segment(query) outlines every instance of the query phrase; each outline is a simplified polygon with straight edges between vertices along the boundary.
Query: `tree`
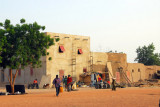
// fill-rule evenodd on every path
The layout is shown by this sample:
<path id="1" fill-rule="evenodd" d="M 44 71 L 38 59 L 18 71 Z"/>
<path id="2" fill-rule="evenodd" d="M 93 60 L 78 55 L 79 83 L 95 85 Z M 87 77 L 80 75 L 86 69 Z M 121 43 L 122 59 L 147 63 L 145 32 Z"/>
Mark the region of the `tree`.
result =
<path id="1" fill-rule="evenodd" d="M 4 35 L 4 31 L 5 33 L 4 29 L 0 29 L 0 64 L 2 62 L 2 58 L 1 55 L 2 51 L 6 51 L 5 50 L 3 47 L 6 42 L 6 37 Z M 0 27 L 1 26 L 4 24 L 0 23 Z"/>
<path id="2" fill-rule="evenodd" d="M 40 58 L 49 54 L 48 52 L 47 54 L 47 49 L 52 45 L 54 45 L 54 39 L 49 36 L 50 35 L 44 35 L 46 34 L 39 31 L 43 31 L 45 28 L 45 26 L 38 25 L 37 22 L 32 23 L 34 24 L 29 24 L 25 23 L 25 19 L 21 19 L 20 22 L 20 24 L 12 25 L 10 22 L 10 20 L 6 19 L 4 23 L 5 24 L 1 24 L 0 31 L 0 36 L 2 36 L 6 38 L 6 42 L 3 46 L 3 48 L 7 51 L 3 51 L 1 52 L 2 62 L 0 63 L 0 67 L 2 67 L 4 69 L 8 67 L 10 70 L 10 78 L 8 78 L 8 80 L 11 86 L 12 94 L 14 93 L 14 87 L 16 76 L 19 70 L 20 69 L 25 67 L 26 66 L 39 67 L 41 66 L 41 62 Z M 13 75 L 12 69 L 16 69 L 16 73 L 14 74 Z M 56 41 L 58 40 L 57 38 Z"/>
<path id="3" fill-rule="evenodd" d="M 141 48 L 142 47 L 138 47 L 136 50 L 137 56 L 135 60 L 136 61 L 138 61 L 138 63 L 143 63 L 145 65 L 160 65 L 160 54 L 156 53 L 154 53 L 155 47 L 153 43 L 151 44 L 149 44 L 148 46 L 144 46 Z"/>

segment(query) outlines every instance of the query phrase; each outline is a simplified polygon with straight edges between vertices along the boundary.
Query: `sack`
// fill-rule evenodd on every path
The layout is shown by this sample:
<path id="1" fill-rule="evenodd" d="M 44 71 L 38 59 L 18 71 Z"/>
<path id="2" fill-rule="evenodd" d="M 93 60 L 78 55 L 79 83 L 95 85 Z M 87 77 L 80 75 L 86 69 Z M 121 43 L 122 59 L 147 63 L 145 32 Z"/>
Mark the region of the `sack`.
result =
<path id="1" fill-rule="evenodd" d="M 60 91 L 62 94 L 63 90 L 63 87 L 61 85 L 60 87 Z"/>

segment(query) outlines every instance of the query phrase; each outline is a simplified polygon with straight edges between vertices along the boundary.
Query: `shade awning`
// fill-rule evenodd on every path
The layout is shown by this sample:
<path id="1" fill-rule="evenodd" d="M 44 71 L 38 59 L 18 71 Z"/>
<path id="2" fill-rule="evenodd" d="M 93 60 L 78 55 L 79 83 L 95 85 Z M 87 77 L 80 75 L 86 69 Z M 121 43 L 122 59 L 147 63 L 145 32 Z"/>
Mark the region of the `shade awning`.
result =
<path id="1" fill-rule="evenodd" d="M 78 54 L 82 54 L 83 53 L 82 49 L 78 49 Z"/>
<path id="2" fill-rule="evenodd" d="M 59 46 L 59 52 L 64 52 L 65 51 L 64 46 L 60 45 L 62 46 Z"/>

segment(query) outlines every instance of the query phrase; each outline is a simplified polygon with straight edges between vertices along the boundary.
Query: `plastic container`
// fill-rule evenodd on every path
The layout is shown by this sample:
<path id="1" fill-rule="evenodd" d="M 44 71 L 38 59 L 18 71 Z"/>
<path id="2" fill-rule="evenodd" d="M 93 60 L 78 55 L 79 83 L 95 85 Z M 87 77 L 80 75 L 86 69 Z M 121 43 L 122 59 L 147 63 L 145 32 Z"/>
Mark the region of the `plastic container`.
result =
<path id="1" fill-rule="evenodd" d="M 62 94 L 63 90 L 63 87 L 61 85 L 60 87 L 60 91 Z"/>

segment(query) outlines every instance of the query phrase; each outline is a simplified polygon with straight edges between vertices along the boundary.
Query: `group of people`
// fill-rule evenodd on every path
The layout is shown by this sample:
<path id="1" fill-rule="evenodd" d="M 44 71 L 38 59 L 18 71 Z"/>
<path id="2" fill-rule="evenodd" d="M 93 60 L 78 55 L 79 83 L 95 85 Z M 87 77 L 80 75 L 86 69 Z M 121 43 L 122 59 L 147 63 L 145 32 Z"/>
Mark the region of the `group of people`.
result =
<path id="1" fill-rule="evenodd" d="M 116 91 L 116 78 L 112 78 L 112 91 Z M 102 82 L 103 84 L 101 76 L 97 75 L 97 83 L 98 81 L 101 85 L 102 88 Z M 108 81 L 108 84 L 110 84 L 110 81 Z"/>
<path id="2" fill-rule="evenodd" d="M 67 76 L 63 77 L 63 81 L 62 79 L 63 83 L 63 87 L 66 88 L 64 89 L 69 91 L 72 90 L 72 84 L 73 86 L 72 82 L 72 78 L 69 74 L 67 78 Z M 58 76 L 57 74 L 56 77 L 53 81 L 53 84 L 55 84 L 56 92 L 56 96 L 58 96 L 60 91 L 61 81 L 59 77 Z M 115 91 L 116 91 L 116 82 L 115 78 L 112 78 L 112 90 Z M 102 82 L 102 79 L 99 75 L 98 80 L 98 82 Z"/>
<path id="3" fill-rule="evenodd" d="M 67 76 L 63 77 L 62 83 L 63 81 L 63 87 L 66 88 L 64 89 L 69 91 L 72 90 L 72 84 L 73 86 L 72 82 L 72 78 L 69 74 L 67 78 Z M 60 91 L 61 81 L 59 77 L 58 76 L 57 74 L 56 77 L 53 81 L 54 86 L 55 84 L 56 92 L 56 96 L 58 96 Z"/>
<path id="4" fill-rule="evenodd" d="M 63 77 L 63 87 L 66 88 L 64 89 L 69 91 L 72 90 L 72 84 L 73 86 L 72 82 L 72 78 L 69 74 L 67 78 L 67 76 Z"/>

